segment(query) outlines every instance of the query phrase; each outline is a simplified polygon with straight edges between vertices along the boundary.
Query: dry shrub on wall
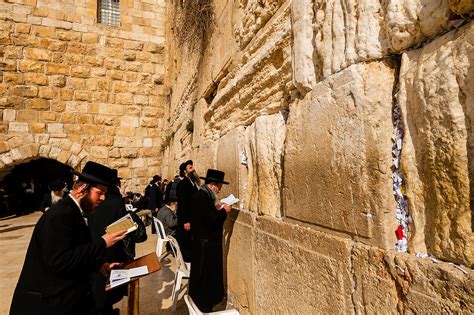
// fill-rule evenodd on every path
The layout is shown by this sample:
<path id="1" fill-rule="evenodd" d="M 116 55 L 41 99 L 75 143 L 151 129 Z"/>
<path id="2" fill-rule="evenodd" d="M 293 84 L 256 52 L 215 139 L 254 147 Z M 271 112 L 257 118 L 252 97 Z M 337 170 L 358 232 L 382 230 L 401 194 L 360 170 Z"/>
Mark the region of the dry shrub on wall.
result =
<path id="1" fill-rule="evenodd" d="M 179 0 L 175 2 L 174 35 L 179 46 L 187 46 L 192 51 L 204 48 L 207 42 L 208 37 L 211 32 L 214 25 L 214 5 L 212 0 Z"/>

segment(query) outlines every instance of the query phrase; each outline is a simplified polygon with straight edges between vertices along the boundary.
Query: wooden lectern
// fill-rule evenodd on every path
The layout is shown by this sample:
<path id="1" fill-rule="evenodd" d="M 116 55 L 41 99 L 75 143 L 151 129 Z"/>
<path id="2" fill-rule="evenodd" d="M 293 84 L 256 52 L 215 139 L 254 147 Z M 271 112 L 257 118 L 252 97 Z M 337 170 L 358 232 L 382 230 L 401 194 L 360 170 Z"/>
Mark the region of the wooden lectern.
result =
<path id="1" fill-rule="evenodd" d="M 161 269 L 161 267 L 156 256 L 155 252 L 149 254 L 136 259 L 132 262 L 125 265 L 122 269 L 128 269 L 140 267 L 145 266 L 148 268 L 148 273 L 144 275 L 132 278 L 128 285 L 128 315 L 139 315 L 139 279 L 150 274 L 155 272 Z"/>

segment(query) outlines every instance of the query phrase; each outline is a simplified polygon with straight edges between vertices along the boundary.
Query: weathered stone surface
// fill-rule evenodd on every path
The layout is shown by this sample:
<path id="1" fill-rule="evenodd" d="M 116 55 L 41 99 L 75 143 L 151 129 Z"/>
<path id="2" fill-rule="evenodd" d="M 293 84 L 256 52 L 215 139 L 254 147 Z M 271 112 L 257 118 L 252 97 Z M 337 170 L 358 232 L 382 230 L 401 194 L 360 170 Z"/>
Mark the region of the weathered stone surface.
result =
<path id="1" fill-rule="evenodd" d="M 230 132 L 226 135 L 222 137 L 218 143 L 217 152 L 217 169 L 225 172 L 225 180 L 230 184 L 223 186 L 221 192 L 223 197 L 224 197 L 231 193 L 235 195 L 239 195 L 239 178 L 238 167 L 239 161 L 238 154 L 238 134 L 236 130 Z"/>
<path id="2" fill-rule="evenodd" d="M 385 251 L 372 247 L 360 245 L 354 245 L 352 257 L 355 284 L 353 298 L 356 313 L 377 313 L 382 309 L 390 313 L 459 313 L 468 314 L 474 311 L 474 299 L 472 295 L 473 285 L 472 273 L 466 274 L 444 262 L 433 263 L 430 259 L 420 259 L 410 255 L 396 253 L 392 251 Z"/>
<path id="3" fill-rule="evenodd" d="M 352 284 L 350 255 L 351 241 L 339 238 L 331 237 L 324 233 L 313 231 L 293 225 L 259 217 L 257 221 L 255 252 L 256 264 L 255 268 L 256 286 L 256 314 L 262 314 L 270 311 L 279 314 L 295 312 L 306 314 L 322 313 L 327 314 L 332 313 L 337 310 L 345 310 L 349 312 L 352 308 L 351 296 Z"/>
<path id="4" fill-rule="evenodd" d="M 238 297 L 237 303 L 241 314 L 255 313 L 255 292 L 257 284 L 255 282 L 255 274 L 256 270 L 253 258 L 255 254 L 255 219 L 253 214 L 243 211 L 239 211 L 233 210 L 229 215 L 224 227 L 224 272 L 224 281 L 229 289 L 229 295 Z"/>
<path id="5" fill-rule="evenodd" d="M 414 224 L 410 249 L 416 252 L 427 252 L 440 258 L 465 264 L 471 267 L 474 263 L 474 236 L 471 225 L 474 176 L 474 135 L 471 125 L 474 115 L 472 108 L 474 97 L 474 74 L 471 64 L 474 57 L 474 25 L 472 22 L 457 31 L 453 31 L 434 41 L 423 48 L 403 54 L 400 76 L 400 103 L 406 128 L 401 163 L 406 176 L 409 210 L 413 218 Z"/>
<path id="6" fill-rule="evenodd" d="M 239 157 L 244 153 L 248 161 L 247 167 L 248 169 L 247 196 L 245 204 L 245 208 L 264 214 L 276 217 L 281 217 L 281 210 L 282 166 L 286 127 L 285 123 L 286 117 L 286 113 L 280 113 L 276 114 L 257 117 L 254 123 L 246 128 L 245 135 L 246 148 L 237 153 Z"/>
<path id="7" fill-rule="evenodd" d="M 216 94 L 204 116 L 206 122 L 204 136 L 209 137 L 218 130 L 225 133 L 236 125 L 249 125 L 257 116 L 276 113 L 285 108 L 289 93 L 289 84 L 291 80 L 291 53 L 290 46 L 291 36 L 290 11 L 289 2 L 285 2 L 278 10 L 274 17 L 249 45 L 247 54 L 243 60 L 226 76 L 225 80 L 220 80 Z"/>
<path id="8" fill-rule="evenodd" d="M 464 13 L 468 13 L 474 11 L 474 2 L 473 2 L 470 0 L 449 0 L 449 3 L 451 8 L 454 12 L 463 14 Z"/>
<path id="9" fill-rule="evenodd" d="M 314 79 L 318 81 L 359 61 L 378 59 L 391 53 L 398 52 L 417 44 L 437 34 L 446 29 L 451 12 L 447 0 L 425 1 L 421 0 L 407 1 L 351 1 L 300 0 L 292 2 L 292 8 L 294 47 L 293 61 L 295 74 L 294 78 L 297 88 L 304 93 L 310 89 Z"/>
<path id="10" fill-rule="evenodd" d="M 362 241 L 378 245 L 384 248 L 392 248 L 395 242 L 393 235 L 395 219 L 393 211 L 395 207 L 391 183 L 391 137 L 392 133 L 391 110 L 392 89 L 394 81 L 394 70 L 390 65 L 382 62 L 354 65 L 345 70 L 314 86 L 313 92 L 306 95 L 305 99 L 290 106 L 284 162 L 284 208 L 286 216 L 360 237 Z"/>

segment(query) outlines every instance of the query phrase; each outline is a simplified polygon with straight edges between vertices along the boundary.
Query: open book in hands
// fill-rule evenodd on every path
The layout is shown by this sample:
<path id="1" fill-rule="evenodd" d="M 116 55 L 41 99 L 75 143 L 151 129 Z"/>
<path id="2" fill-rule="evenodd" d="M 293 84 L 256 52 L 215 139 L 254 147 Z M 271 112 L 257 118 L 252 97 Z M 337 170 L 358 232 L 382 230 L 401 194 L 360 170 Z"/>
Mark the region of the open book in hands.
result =
<path id="1" fill-rule="evenodd" d="M 138 227 L 137 225 L 132 218 L 130 214 L 128 214 L 114 222 L 106 227 L 106 229 L 105 229 L 108 234 L 112 234 L 120 231 L 127 230 L 126 234 L 136 230 Z"/>
<path id="2" fill-rule="evenodd" d="M 229 195 L 229 196 L 225 198 L 220 200 L 221 202 L 230 206 L 231 206 L 236 203 L 239 202 L 239 199 L 237 198 L 232 194 Z"/>

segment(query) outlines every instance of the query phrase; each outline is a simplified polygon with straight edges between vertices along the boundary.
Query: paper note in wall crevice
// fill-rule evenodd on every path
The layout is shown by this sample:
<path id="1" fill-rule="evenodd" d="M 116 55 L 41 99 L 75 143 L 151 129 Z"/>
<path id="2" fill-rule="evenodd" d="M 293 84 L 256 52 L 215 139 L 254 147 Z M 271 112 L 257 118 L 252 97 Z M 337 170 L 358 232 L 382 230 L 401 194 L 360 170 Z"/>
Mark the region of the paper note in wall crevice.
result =
<path id="1" fill-rule="evenodd" d="M 231 206 L 232 205 L 240 201 L 238 200 L 240 199 L 236 198 L 233 194 L 230 194 L 229 196 L 223 199 L 221 199 L 221 202 Z"/>

